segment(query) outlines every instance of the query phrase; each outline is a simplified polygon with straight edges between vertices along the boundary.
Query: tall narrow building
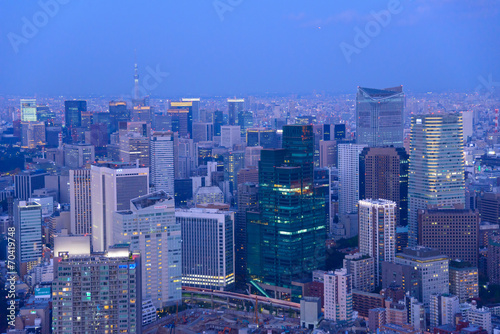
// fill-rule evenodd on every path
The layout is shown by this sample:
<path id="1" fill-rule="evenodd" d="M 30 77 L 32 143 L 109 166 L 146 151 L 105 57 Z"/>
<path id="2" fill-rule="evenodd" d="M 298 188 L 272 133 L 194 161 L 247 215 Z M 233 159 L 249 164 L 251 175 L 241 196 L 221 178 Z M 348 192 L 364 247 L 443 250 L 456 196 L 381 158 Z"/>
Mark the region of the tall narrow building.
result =
<path id="1" fill-rule="evenodd" d="M 69 170 L 70 198 L 71 226 L 71 233 L 77 235 L 90 235 L 92 226 L 91 201 L 91 174 L 90 169 Z"/>
<path id="2" fill-rule="evenodd" d="M 266 149 L 261 151 L 261 159 L 259 163 L 259 214 L 247 214 L 248 248 L 248 277 L 253 285 L 258 285 L 278 297 L 291 293 L 292 281 L 307 276 L 314 270 L 322 268 L 325 262 L 326 221 L 324 205 L 324 197 L 319 196 L 314 188 L 313 177 L 313 165 L 314 143 L 312 125 L 288 125 L 283 127 L 283 149 Z"/>
<path id="3" fill-rule="evenodd" d="M 65 125 L 67 128 L 80 127 L 82 124 L 82 113 L 87 112 L 87 102 L 84 100 L 72 100 L 68 101 L 65 101 Z"/>
<path id="4" fill-rule="evenodd" d="M 359 220 L 359 249 L 360 253 L 374 258 L 375 281 L 378 286 L 381 282 L 381 268 L 382 262 L 393 262 L 395 258 L 396 238 L 395 228 L 396 216 L 396 203 L 392 201 L 381 199 L 376 200 L 370 199 L 359 201 L 358 222 Z"/>
<path id="5" fill-rule="evenodd" d="M 147 194 L 149 189 L 149 168 L 138 168 L 132 165 L 111 163 L 102 163 L 91 166 L 91 189 L 92 235 L 92 246 L 94 252 L 102 252 L 106 250 L 111 246 L 115 244 L 113 241 L 113 211 L 126 210 L 130 208 L 130 200 Z"/>
<path id="6" fill-rule="evenodd" d="M 396 213 L 396 220 L 397 226 L 407 226 L 408 204 L 408 172 L 409 158 L 404 148 L 386 147 L 368 147 L 363 149 L 360 158 L 360 199 L 376 199 L 380 198 L 395 202 L 397 206 Z"/>
<path id="7" fill-rule="evenodd" d="M 20 200 L 16 200 L 13 205 L 13 219 L 15 230 L 15 243 L 16 269 L 20 277 L 24 277 L 33 267 L 40 263 L 42 256 L 42 230 L 41 226 L 42 222 L 41 209 L 41 205 L 37 203 Z"/>
<path id="8" fill-rule="evenodd" d="M 451 207 L 456 204 L 465 205 L 465 194 L 463 133 L 461 113 L 454 114 L 433 114 L 414 116 L 411 122 L 410 154 L 408 196 L 409 208 L 408 218 L 409 226 L 409 245 L 414 246 L 418 244 L 418 210 L 425 210 L 429 204 L 435 207 Z"/>
<path id="9" fill-rule="evenodd" d="M 357 212 L 357 205 L 360 198 L 359 189 L 360 172 L 359 165 L 360 160 L 359 158 L 364 146 L 355 144 L 338 144 L 338 151 L 339 180 L 340 184 L 339 207 L 339 212 L 341 216 L 344 215 Z"/>
<path id="10" fill-rule="evenodd" d="M 403 147 L 404 113 L 404 103 L 405 99 L 402 86 L 391 88 L 377 89 L 358 87 L 356 99 L 356 131 L 357 143 L 371 147 L 388 146 Z"/>
<path id="11" fill-rule="evenodd" d="M 175 167 L 174 162 L 175 134 L 169 130 L 164 132 L 153 132 L 151 138 L 150 149 L 151 165 L 150 163 L 151 177 L 151 182 L 155 190 L 163 190 L 173 197 L 174 193 L 174 189 Z"/>
<path id="12" fill-rule="evenodd" d="M 21 121 L 26 122 L 37 121 L 37 112 L 36 99 L 21 99 L 20 101 L 20 105 Z"/>
<path id="13" fill-rule="evenodd" d="M 228 107 L 228 125 L 238 125 L 238 115 L 242 112 L 244 111 L 244 107 L 245 101 L 244 99 L 227 99 Z"/>

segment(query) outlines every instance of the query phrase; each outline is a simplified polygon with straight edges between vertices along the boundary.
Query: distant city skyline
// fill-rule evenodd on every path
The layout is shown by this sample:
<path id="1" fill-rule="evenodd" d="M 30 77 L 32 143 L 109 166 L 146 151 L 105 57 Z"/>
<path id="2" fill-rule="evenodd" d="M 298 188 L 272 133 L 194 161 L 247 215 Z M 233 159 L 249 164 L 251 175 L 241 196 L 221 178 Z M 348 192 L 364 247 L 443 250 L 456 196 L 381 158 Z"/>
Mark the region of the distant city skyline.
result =
<path id="1" fill-rule="evenodd" d="M 134 50 L 136 50 L 141 93 L 164 98 L 182 96 L 230 96 L 276 94 L 309 94 L 315 91 L 335 94 L 354 93 L 357 86 L 370 87 L 391 87 L 402 84 L 407 92 L 475 91 L 500 84 L 500 47 L 495 38 L 500 34 L 499 15 L 500 4 L 496 1 L 382 1 L 374 3 L 329 2 L 307 3 L 296 1 L 235 1 L 225 7 L 217 7 L 217 1 L 197 3 L 195 7 L 188 1 L 147 4 L 128 1 L 89 4 L 75 1 L 47 0 L 27 3 L 3 2 L 0 7 L 7 14 L 0 24 L 0 49 L 0 95 L 32 96 L 36 94 L 56 96 L 132 96 L 134 92 Z"/>

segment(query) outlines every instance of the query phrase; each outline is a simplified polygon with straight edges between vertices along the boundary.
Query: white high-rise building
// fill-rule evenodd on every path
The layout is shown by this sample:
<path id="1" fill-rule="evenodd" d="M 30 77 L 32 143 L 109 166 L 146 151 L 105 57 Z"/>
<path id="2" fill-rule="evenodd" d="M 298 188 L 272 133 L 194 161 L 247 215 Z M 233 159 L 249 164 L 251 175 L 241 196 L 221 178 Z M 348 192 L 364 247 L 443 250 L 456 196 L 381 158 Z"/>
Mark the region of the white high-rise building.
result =
<path id="1" fill-rule="evenodd" d="M 138 168 L 127 164 L 105 163 L 91 165 L 91 194 L 92 230 L 92 244 L 94 252 L 102 252 L 106 250 L 111 246 L 115 244 L 113 240 L 113 214 L 115 211 L 126 210 L 130 208 L 130 199 L 148 194 L 149 184 L 149 168 Z"/>
<path id="2" fill-rule="evenodd" d="M 491 316 L 492 316 L 491 311 L 488 307 L 477 308 L 477 304 L 473 301 L 472 307 L 468 311 L 468 321 L 472 324 L 480 326 L 490 334 L 492 334 L 493 330 Z"/>
<path id="3" fill-rule="evenodd" d="M 42 230 L 41 226 L 42 222 L 41 209 L 41 204 L 19 200 L 15 200 L 13 206 L 13 218 L 15 230 L 16 265 L 16 269 L 20 277 L 24 277 L 32 268 L 40 263 L 42 256 Z"/>
<path id="4" fill-rule="evenodd" d="M 142 281 L 142 294 L 145 299 L 151 299 L 156 308 L 161 308 L 181 301 L 181 279 L 182 275 L 181 264 L 181 228 L 180 223 L 176 222 L 174 198 L 162 190 L 130 200 L 130 210 L 118 211 L 114 213 L 114 221 L 113 226 L 115 243 L 129 243 L 131 251 L 139 251 L 142 256 Z"/>
<path id="5" fill-rule="evenodd" d="M 230 125 L 224 125 L 226 126 L 221 126 L 221 146 L 224 147 L 231 149 L 237 144 L 241 144 L 241 128 L 240 126 Z"/>
<path id="6" fill-rule="evenodd" d="M 151 137 L 150 151 L 151 153 L 151 181 L 155 190 L 163 190 L 168 194 L 172 196 L 174 195 L 174 180 L 175 176 L 174 163 L 174 146 L 175 136 L 173 132 L 169 131 L 163 132 L 154 132 Z"/>
<path id="7" fill-rule="evenodd" d="M 430 324 L 431 330 L 435 327 L 448 324 L 453 324 L 455 315 L 460 312 L 459 307 L 459 301 L 458 297 L 453 295 L 447 294 L 432 294 L 430 298 Z"/>
<path id="8" fill-rule="evenodd" d="M 381 280 L 381 264 L 383 261 L 388 262 L 394 262 L 395 257 L 396 241 L 395 224 L 396 226 L 396 212 L 397 208 L 395 202 L 383 199 L 368 199 L 364 200 L 360 200 L 358 206 L 359 244 L 360 253 L 374 258 L 375 274 L 375 281 L 378 286 Z"/>
<path id="9" fill-rule="evenodd" d="M 69 170 L 70 196 L 71 228 L 71 233 L 77 235 L 92 234 L 91 193 L 91 173 L 90 169 Z"/>
<path id="10" fill-rule="evenodd" d="M 411 267 L 418 271 L 420 284 L 419 295 L 419 299 L 427 310 L 429 309 L 431 294 L 449 294 L 449 273 L 448 271 L 449 261 L 448 257 L 439 253 L 439 251 L 420 246 L 405 249 L 401 253 L 396 254 L 395 261 L 396 264 L 406 265 Z"/>
<path id="11" fill-rule="evenodd" d="M 352 321 L 352 315 L 353 311 L 352 306 L 352 284 L 351 275 L 347 273 L 346 268 L 336 270 L 335 272 L 328 272 L 324 274 L 324 301 L 325 319 L 337 321 L 346 321 L 350 324 Z"/>
<path id="12" fill-rule="evenodd" d="M 177 209 L 175 214 L 177 222 L 181 224 L 182 234 L 182 281 L 183 285 L 188 286 L 224 290 L 229 289 L 234 285 L 235 279 L 234 272 L 235 268 L 234 259 L 234 213 L 226 211 L 219 211 L 215 209 L 196 209 L 185 210 Z"/>
<path id="13" fill-rule="evenodd" d="M 359 199 L 359 157 L 362 151 L 365 146 L 356 144 L 338 144 L 338 151 L 339 181 L 340 185 L 339 206 L 339 215 L 344 215 L 357 212 L 357 206 Z"/>

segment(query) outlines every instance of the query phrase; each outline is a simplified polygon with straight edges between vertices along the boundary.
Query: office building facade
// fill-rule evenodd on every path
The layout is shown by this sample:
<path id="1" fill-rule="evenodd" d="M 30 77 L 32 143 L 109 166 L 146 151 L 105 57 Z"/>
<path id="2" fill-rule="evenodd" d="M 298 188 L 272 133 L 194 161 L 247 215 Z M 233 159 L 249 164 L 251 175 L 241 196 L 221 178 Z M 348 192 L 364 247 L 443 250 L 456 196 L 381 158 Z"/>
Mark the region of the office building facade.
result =
<path id="1" fill-rule="evenodd" d="M 71 233 L 77 235 L 89 235 L 92 233 L 91 192 L 91 173 L 90 169 L 78 169 L 69 171 L 70 195 L 71 226 Z"/>
<path id="2" fill-rule="evenodd" d="M 150 165 L 151 175 L 151 182 L 155 190 L 163 190 L 172 196 L 174 195 L 174 187 L 175 169 L 174 158 L 175 138 L 175 134 L 169 130 L 165 132 L 153 132 L 150 145 L 150 155 L 151 161 Z"/>

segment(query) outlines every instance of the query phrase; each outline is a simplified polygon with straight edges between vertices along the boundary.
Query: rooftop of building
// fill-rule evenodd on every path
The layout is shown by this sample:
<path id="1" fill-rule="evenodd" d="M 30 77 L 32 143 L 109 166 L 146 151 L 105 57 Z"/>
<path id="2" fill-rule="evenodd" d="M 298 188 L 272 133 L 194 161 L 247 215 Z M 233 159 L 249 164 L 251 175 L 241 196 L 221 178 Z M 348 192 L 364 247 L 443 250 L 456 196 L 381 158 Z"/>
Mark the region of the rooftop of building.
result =
<path id="1" fill-rule="evenodd" d="M 447 259 L 449 258 L 445 255 L 440 254 L 439 250 L 434 249 L 422 246 L 418 246 L 414 247 L 410 247 L 404 248 L 402 253 L 397 253 L 395 257 L 405 258 L 418 261 L 422 259 L 429 260 L 438 260 Z"/>
<path id="2" fill-rule="evenodd" d="M 131 205 L 133 205 L 136 210 L 147 208 L 161 203 L 165 205 L 170 201 L 172 209 L 174 207 L 173 202 L 173 197 L 169 195 L 163 190 L 160 190 L 155 192 L 135 198 L 131 200 Z"/>

